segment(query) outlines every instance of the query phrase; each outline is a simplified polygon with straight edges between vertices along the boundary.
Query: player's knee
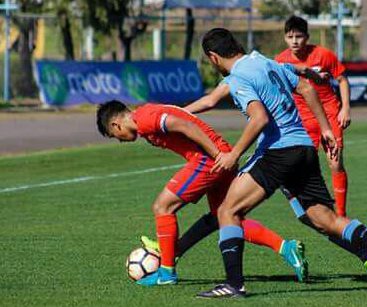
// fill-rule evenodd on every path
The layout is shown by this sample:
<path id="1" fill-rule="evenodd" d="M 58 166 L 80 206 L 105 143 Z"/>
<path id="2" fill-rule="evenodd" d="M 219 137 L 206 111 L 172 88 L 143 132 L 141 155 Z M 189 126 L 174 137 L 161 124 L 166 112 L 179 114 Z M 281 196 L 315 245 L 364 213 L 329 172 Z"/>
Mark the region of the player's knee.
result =
<path id="1" fill-rule="evenodd" d="M 166 206 L 159 202 L 154 202 L 152 206 L 152 210 L 154 215 L 162 215 L 169 214 L 172 212 L 169 212 L 169 207 Z"/>
<path id="2" fill-rule="evenodd" d="M 218 219 L 222 221 L 225 220 L 231 219 L 235 214 L 235 213 L 231 207 L 225 204 L 222 204 L 218 209 L 218 214 L 217 212 Z"/>

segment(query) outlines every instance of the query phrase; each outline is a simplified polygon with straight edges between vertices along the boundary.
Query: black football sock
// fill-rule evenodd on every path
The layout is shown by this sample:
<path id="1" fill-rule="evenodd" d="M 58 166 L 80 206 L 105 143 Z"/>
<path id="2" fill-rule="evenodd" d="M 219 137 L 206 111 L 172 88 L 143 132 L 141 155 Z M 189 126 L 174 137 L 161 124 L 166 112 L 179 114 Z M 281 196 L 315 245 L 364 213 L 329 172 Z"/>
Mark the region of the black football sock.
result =
<path id="1" fill-rule="evenodd" d="M 219 245 L 223 258 L 226 275 L 227 283 L 233 287 L 237 289 L 241 288 L 243 284 L 243 260 L 244 240 L 243 231 L 241 227 L 232 225 L 234 226 L 226 226 L 220 229 L 220 240 Z"/>
<path id="2" fill-rule="evenodd" d="M 366 253 L 359 249 L 354 247 L 348 240 L 334 236 L 328 236 L 329 241 L 342 248 L 343 249 L 356 256 L 362 261 L 365 262 L 366 260 Z M 299 219 L 302 223 L 312 228 L 321 234 L 326 235 L 322 230 L 314 226 L 312 222 L 310 221 L 306 215 L 302 215 Z"/>
<path id="3" fill-rule="evenodd" d="M 367 227 L 357 220 L 351 220 L 349 224 L 347 225 L 343 231 L 343 235 L 342 237 L 344 241 L 350 242 L 353 248 L 358 254 L 360 258 L 363 262 L 367 261 Z"/>
<path id="4" fill-rule="evenodd" d="M 183 254 L 197 243 L 215 231 L 219 229 L 218 221 L 217 217 L 210 213 L 207 213 L 199 219 L 180 237 L 177 243 L 176 250 L 176 257 L 180 257 L 184 255 Z"/>

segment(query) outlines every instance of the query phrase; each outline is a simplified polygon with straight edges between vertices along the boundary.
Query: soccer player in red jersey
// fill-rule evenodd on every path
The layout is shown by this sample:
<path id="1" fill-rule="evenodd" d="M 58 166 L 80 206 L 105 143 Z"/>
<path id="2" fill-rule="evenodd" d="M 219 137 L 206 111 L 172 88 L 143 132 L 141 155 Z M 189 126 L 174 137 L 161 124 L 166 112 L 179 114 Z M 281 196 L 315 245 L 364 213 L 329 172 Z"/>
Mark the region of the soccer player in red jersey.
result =
<path id="1" fill-rule="evenodd" d="M 343 163 L 343 130 L 349 126 L 351 120 L 350 118 L 349 85 L 347 79 L 343 74 L 345 70 L 344 66 L 338 60 L 333 52 L 320 46 L 308 44 L 309 35 L 307 21 L 300 17 L 292 16 L 285 22 L 285 41 L 288 46 L 288 48 L 275 57 L 276 61 L 282 63 L 290 63 L 298 67 L 302 67 L 310 69 L 320 74 L 323 78 L 322 82 L 309 81 L 316 90 L 322 103 L 324 110 L 331 125 L 333 133 L 337 139 L 339 151 L 336 159 L 327 159 L 332 173 L 332 180 L 336 205 L 336 212 L 342 216 L 346 216 L 347 175 Z M 302 96 L 298 94 L 294 93 L 294 99 L 304 126 L 317 149 L 321 141 L 321 133 L 319 125 L 315 117 Z M 338 81 L 340 88 L 341 103 L 333 90 L 329 77 L 331 77 Z"/>
<path id="2" fill-rule="evenodd" d="M 161 253 L 161 266 L 157 272 L 142 279 L 136 283 L 147 286 L 173 284 L 177 284 L 177 276 L 175 269 L 176 246 L 178 238 L 178 229 L 176 213 L 184 204 L 191 202 L 195 203 L 206 194 L 212 216 L 216 216 L 218 208 L 222 202 L 232 181 L 237 174 L 236 169 L 219 172 L 212 172 L 217 154 L 231 152 L 231 146 L 208 125 L 194 115 L 178 107 L 158 104 L 147 104 L 131 111 L 122 103 L 118 101 L 111 101 L 100 106 L 97 112 L 97 125 L 101 135 L 124 141 L 135 141 L 139 135 L 153 145 L 170 150 L 182 156 L 188 162 L 172 178 L 155 200 L 152 207 L 156 223 L 156 231 Z M 307 273 L 307 263 L 304 258 L 303 247 L 300 242 L 283 240 L 280 236 L 254 220 L 245 220 L 242 225 L 246 229 L 245 236 L 246 240 L 257 244 L 267 246 L 280 253 L 288 264 L 292 266 L 297 275 L 298 279 L 302 281 Z M 196 227 L 196 231 L 201 232 L 200 227 Z"/>

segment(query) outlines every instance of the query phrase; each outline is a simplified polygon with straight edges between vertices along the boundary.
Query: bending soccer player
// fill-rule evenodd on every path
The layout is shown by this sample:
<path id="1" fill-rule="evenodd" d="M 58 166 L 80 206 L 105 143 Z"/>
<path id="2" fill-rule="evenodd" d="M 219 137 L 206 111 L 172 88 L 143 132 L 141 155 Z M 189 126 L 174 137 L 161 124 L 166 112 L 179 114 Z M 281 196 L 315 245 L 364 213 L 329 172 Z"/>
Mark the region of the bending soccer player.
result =
<path id="1" fill-rule="evenodd" d="M 318 120 L 323 140 L 328 149 L 327 153 L 332 159 L 338 152 L 337 144 L 316 92 L 308 82 L 300 78 L 290 70 L 256 52 L 246 55 L 243 48 L 227 29 L 217 28 L 206 33 L 202 42 L 203 49 L 210 61 L 225 77 L 223 82 L 209 95 L 190 105 L 188 109 L 193 112 L 199 112 L 213 107 L 219 99 L 230 94 L 239 110 L 250 119 L 241 136 L 230 152 L 218 154 L 212 172 L 231 169 L 242 155 L 257 138 L 258 144 L 254 155 L 241 170 L 237 178 L 233 180 L 224 201 L 217 211 L 220 227 L 219 238 L 219 246 L 222 253 L 227 280 L 213 289 L 199 294 L 199 297 L 213 298 L 226 297 L 240 297 L 246 294 L 243 282 L 243 266 L 244 230 L 241 224 L 246 215 L 253 209 L 273 194 L 276 189 L 282 186 L 298 199 L 300 208 L 315 228 L 328 235 L 343 239 L 355 250 L 357 255 L 367 260 L 367 227 L 357 220 L 352 220 L 336 214 L 333 207 L 334 203 L 328 191 L 321 173 L 317 152 L 310 138 L 304 129 L 291 93 L 295 91 L 303 96 Z"/>
<path id="2" fill-rule="evenodd" d="M 123 104 L 117 101 L 112 101 L 98 107 L 97 116 L 97 123 L 100 133 L 104 136 L 115 138 L 121 141 L 135 141 L 139 135 L 153 145 L 169 149 L 184 157 L 187 162 L 185 166 L 176 173 L 156 199 L 152 207 L 156 223 L 156 231 L 161 253 L 161 266 L 156 273 L 149 275 L 136 283 L 147 286 L 177 284 L 177 276 L 175 269 L 176 246 L 178 235 L 178 229 L 176 213 L 184 204 L 191 202 L 196 203 L 203 195 L 207 196 L 212 215 L 216 215 L 217 209 L 222 202 L 230 184 L 237 174 L 235 169 L 212 173 L 215 159 L 219 154 L 231 151 L 231 146 L 208 125 L 192 114 L 180 108 L 173 106 L 150 104 L 143 106 L 132 112 Z M 280 253 L 288 264 L 292 266 L 297 275 L 298 279 L 302 281 L 307 273 L 307 263 L 304 258 L 302 245 L 296 240 L 285 241 L 278 235 L 257 222 L 248 220 L 241 226 L 247 229 L 245 238 L 257 244 L 267 246 Z"/>
<path id="3" fill-rule="evenodd" d="M 345 68 L 338 60 L 333 52 L 320 46 L 308 44 L 309 37 L 307 21 L 300 17 L 292 16 L 286 21 L 284 29 L 285 34 L 284 38 L 288 48 L 275 57 L 276 61 L 282 63 L 288 63 L 311 69 L 325 77 L 314 82 L 312 77 L 310 82 L 317 92 L 322 103 L 322 105 L 337 141 L 338 147 L 338 153 L 335 159 L 327 159 L 330 168 L 332 172 L 332 180 L 337 214 L 344 216 L 346 215 L 347 177 L 343 162 L 343 130 L 347 128 L 350 124 L 350 91 L 347 78 L 343 75 Z M 318 150 L 321 140 L 321 130 L 317 120 L 304 99 L 301 95 L 295 93 L 293 97 L 304 127 L 308 133 L 312 140 L 314 145 Z M 330 82 L 330 76 L 338 81 L 340 87 L 341 103 L 335 93 Z"/>

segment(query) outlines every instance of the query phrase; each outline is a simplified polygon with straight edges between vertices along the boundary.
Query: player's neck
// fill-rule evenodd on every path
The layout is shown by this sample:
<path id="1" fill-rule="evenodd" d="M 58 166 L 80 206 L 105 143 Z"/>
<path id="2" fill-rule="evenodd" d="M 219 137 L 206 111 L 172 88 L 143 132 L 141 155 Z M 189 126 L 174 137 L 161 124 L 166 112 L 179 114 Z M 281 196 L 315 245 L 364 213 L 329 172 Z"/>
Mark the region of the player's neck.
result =
<path id="1" fill-rule="evenodd" d="M 305 46 L 305 47 L 297 51 L 293 51 L 291 50 L 292 57 L 293 57 L 298 60 L 302 60 L 302 61 L 306 59 L 308 55 L 308 45 Z"/>
<path id="2" fill-rule="evenodd" d="M 125 115 L 123 119 L 124 125 L 124 126 L 132 131 L 137 131 L 138 129 L 137 125 L 133 118 L 132 113 L 133 112 L 129 112 L 129 113 Z"/>
<path id="3" fill-rule="evenodd" d="M 223 65 L 225 69 L 229 72 L 231 72 L 231 70 L 236 62 L 245 55 L 241 53 L 233 57 L 228 59 L 224 59 Z"/>

